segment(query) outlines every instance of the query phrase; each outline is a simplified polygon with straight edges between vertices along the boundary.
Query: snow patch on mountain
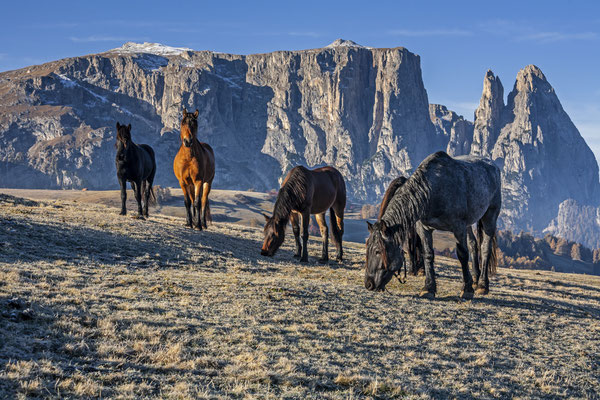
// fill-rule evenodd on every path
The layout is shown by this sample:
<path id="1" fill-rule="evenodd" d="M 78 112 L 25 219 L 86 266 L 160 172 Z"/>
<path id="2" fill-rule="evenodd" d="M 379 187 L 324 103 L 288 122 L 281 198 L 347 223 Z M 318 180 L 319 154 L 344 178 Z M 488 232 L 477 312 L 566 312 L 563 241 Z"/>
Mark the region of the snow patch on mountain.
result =
<path id="1" fill-rule="evenodd" d="M 110 50 L 109 49 L 109 53 L 121 53 L 119 54 L 128 53 L 141 53 L 152 54 L 160 56 L 172 56 L 179 55 L 185 52 L 194 50 L 188 48 L 167 46 L 159 43 L 152 43 L 146 42 L 142 43 L 128 42 L 121 47 Z"/>
<path id="2" fill-rule="evenodd" d="M 326 46 L 326 48 L 347 47 L 352 47 L 370 49 L 370 47 L 366 47 L 358 44 L 352 40 L 348 40 L 342 39 L 336 39 L 336 40 L 330 44 Z"/>

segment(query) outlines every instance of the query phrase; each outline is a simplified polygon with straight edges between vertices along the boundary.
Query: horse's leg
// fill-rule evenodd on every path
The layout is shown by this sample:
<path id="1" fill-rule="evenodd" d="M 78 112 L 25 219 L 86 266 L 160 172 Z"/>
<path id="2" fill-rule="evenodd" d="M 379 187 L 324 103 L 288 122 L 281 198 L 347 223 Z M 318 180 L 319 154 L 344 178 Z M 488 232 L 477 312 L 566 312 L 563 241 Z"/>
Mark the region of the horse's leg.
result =
<path id="1" fill-rule="evenodd" d="M 310 211 L 306 211 L 301 214 L 301 221 L 302 243 L 302 255 L 300 261 L 303 262 L 308 262 L 308 256 L 307 245 L 309 234 L 308 230 L 310 222 Z"/>
<path id="2" fill-rule="evenodd" d="M 469 264 L 468 266 L 469 254 L 467 244 L 467 235 L 466 228 L 453 233 L 457 241 L 456 248 L 456 254 L 461 264 L 462 271 L 463 277 L 463 287 L 461 293 L 461 298 L 472 299 L 474 290 L 473 287 L 473 281 L 471 275 L 469 271 Z"/>
<path id="3" fill-rule="evenodd" d="M 202 200 L 202 188 L 203 186 L 201 181 L 196 181 L 198 182 L 194 182 L 194 203 L 193 205 L 195 213 L 194 224 L 195 228 L 202 231 L 202 216 L 201 212 Z"/>
<path id="4" fill-rule="evenodd" d="M 422 224 L 418 223 L 416 225 L 417 232 L 421 239 L 423 247 L 425 274 L 426 278 L 424 287 L 419 294 L 420 297 L 429 298 L 434 298 L 437 290 L 434 266 L 433 236 L 433 229 L 426 229 Z"/>
<path id="5" fill-rule="evenodd" d="M 181 183 L 180 186 L 181 186 L 184 198 L 184 202 L 186 210 L 186 226 L 193 228 L 193 222 L 191 208 L 192 202 L 188 187 L 185 184 Z"/>
<path id="6" fill-rule="evenodd" d="M 482 295 L 489 294 L 489 273 L 492 263 L 496 262 L 495 258 L 494 239 L 496 228 L 496 223 L 499 212 L 499 208 L 489 208 L 481 219 L 481 226 L 477 227 L 482 230 L 482 238 L 480 246 L 482 263 L 480 277 L 478 281 L 478 287 L 475 294 Z"/>
<path id="7" fill-rule="evenodd" d="M 479 277 L 481 276 L 479 261 L 479 250 L 477 242 L 471 226 L 467 226 L 467 232 L 468 246 L 472 262 L 473 280 L 473 288 L 477 289 Z"/>
<path id="8" fill-rule="evenodd" d="M 137 218 L 142 219 L 144 219 L 143 215 L 142 202 L 141 204 L 142 198 L 142 181 L 137 181 L 135 184 L 134 193 L 138 207 L 138 214 Z"/>
<path id="9" fill-rule="evenodd" d="M 300 241 L 300 227 L 299 220 L 300 216 L 297 212 L 292 212 L 290 215 L 290 221 L 292 226 L 292 230 L 294 235 L 296 246 L 296 251 L 294 255 L 294 258 L 300 258 L 301 256 L 302 247 Z"/>
<path id="10" fill-rule="evenodd" d="M 121 210 L 120 215 L 126 215 L 127 210 L 126 212 L 127 188 L 127 183 L 126 179 L 122 178 L 119 178 L 119 182 L 121 191 L 121 198 L 122 206 Z"/>
<path id="11" fill-rule="evenodd" d="M 142 206 L 143 216 L 147 217 L 148 215 L 148 203 L 149 193 L 146 180 L 143 180 L 142 183 L 141 196 L 142 194 Z"/>
<path id="12" fill-rule="evenodd" d="M 210 216 L 210 212 L 209 201 L 208 197 L 211 189 L 211 184 L 208 182 L 204 182 L 203 186 L 202 195 L 202 201 L 201 205 L 202 209 L 202 222 L 203 228 L 207 229 L 207 220 Z"/>
<path id="13" fill-rule="evenodd" d="M 342 261 L 343 257 L 343 250 L 342 241 L 344 231 L 344 227 L 343 214 L 344 206 L 341 204 L 330 208 L 330 220 L 332 232 L 333 233 L 332 238 L 337 250 L 336 261 Z"/>
<path id="14" fill-rule="evenodd" d="M 322 255 L 318 262 L 321 263 L 328 263 L 328 229 L 325 218 L 325 212 L 320 214 L 316 214 L 315 217 L 320 229 L 320 231 L 322 238 Z"/>

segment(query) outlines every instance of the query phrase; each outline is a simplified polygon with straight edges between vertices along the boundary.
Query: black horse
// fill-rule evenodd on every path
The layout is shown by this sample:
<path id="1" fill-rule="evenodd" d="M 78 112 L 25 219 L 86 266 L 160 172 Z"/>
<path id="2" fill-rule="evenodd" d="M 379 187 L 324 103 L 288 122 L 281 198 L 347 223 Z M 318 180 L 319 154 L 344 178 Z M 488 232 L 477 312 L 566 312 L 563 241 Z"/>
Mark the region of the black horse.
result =
<path id="1" fill-rule="evenodd" d="M 501 186 L 500 171 L 491 160 L 472 156 L 465 156 L 453 158 L 442 152 L 438 152 L 426 158 L 419 166 L 415 172 L 394 194 L 381 218 L 374 224 L 368 224 L 370 235 L 367 241 L 365 287 L 370 290 L 384 290 L 385 286 L 402 265 L 404 257 L 401 247 L 409 230 L 415 227 L 423 245 L 426 279 L 424 288 L 419 295 L 423 297 L 433 298 L 436 292 L 436 282 L 433 264 L 434 259 L 432 237 L 433 229 L 453 232 L 457 242 L 457 255 L 461 264 L 463 276 L 463 288 L 461 297 L 471 298 L 476 287 L 476 294 L 487 294 L 489 290 L 488 272 L 493 275 L 496 267 L 496 243 L 495 236 L 497 219 L 501 209 Z M 475 281 L 471 275 L 468 268 L 469 253 L 467 244 L 469 233 L 469 227 L 477 221 L 479 236 L 479 254 L 473 254 L 473 260 L 481 258 L 481 272 L 474 261 Z"/>
<path id="2" fill-rule="evenodd" d="M 148 203 L 151 196 L 154 201 L 155 199 L 152 187 L 156 169 L 155 154 L 153 150 L 149 145 L 143 144 L 138 145 L 133 142 L 131 138 L 131 123 L 128 126 L 122 125 L 117 122 L 116 163 L 117 176 L 120 184 L 121 192 L 122 207 L 120 215 L 126 215 L 126 201 L 127 197 L 126 188 L 127 181 L 130 181 L 138 206 L 138 218 L 148 217 Z M 142 193 L 144 196 L 143 208 L 142 205 Z"/>

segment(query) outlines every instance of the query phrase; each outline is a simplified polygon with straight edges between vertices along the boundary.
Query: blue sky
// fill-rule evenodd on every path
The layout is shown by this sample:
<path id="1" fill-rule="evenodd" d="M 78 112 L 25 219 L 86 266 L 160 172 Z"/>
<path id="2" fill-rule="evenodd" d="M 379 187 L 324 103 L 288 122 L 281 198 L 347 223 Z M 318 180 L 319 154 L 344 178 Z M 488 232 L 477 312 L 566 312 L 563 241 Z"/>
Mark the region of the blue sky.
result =
<path id="1" fill-rule="evenodd" d="M 99 52 L 116 47 L 127 41 L 148 41 L 196 49 L 245 54 L 323 47 L 339 37 L 373 47 L 390 47 L 403 46 L 420 55 L 424 82 L 431 102 L 444 104 L 471 120 L 481 94 L 483 76 L 488 68 L 500 76 L 505 88 L 505 97 L 512 88 L 518 70 L 530 63 L 539 66 L 555 89 L 564 107 L 596 155 L 600 160 L 600 1 L 549 2 L 545 1 L 507 1 L 490 3 L 481 1 L 369 1 L 257 1 L 165 2 L 116 1 L 38 2 L 4 2 L 0 9 L 0 72 L 62 58 Z"/>

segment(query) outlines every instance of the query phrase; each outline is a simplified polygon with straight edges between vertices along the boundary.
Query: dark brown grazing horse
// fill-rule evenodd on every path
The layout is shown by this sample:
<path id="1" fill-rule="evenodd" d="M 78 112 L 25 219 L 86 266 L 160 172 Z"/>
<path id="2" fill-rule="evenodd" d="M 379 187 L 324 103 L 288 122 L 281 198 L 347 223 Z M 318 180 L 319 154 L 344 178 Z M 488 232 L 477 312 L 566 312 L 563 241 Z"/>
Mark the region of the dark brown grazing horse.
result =
<path id="1" fill-rule="evenodd" d="M 201 230 L 207 227 L 207 221 L 211 221 L 208 196 L 210 192 L 215 173 L 215 163 L 214 152 L 208 144 L 198 141 L 197 136 L 198 125 L 197 120 L 199 112 L 189 113 L 184 108 L 180 132 L 181 146 L 174 160 L 173 169 L 183 191 L 186 213 L 186 225 Z M 191 208 L 193 204 L 193 212 Z"/>
<path id="2" fill-rule="evenodd" d="M 423 248 L 422 243 L 414 228 L 408 231 L 403 245 L 403 249 L 405 254 L 405 275 L 408 268 L 412 275 L 424 274 L 424 269 Z M 396 192 L 407 180 L 407 178 L 401 176 L 394 179 L 387 188 L 380 206 L 378 219 L 379 221 L 385 212 L 390 201 Z"/>
<path id="3" fill-rule="evenodd" d="M 297 166 L 288 173 L 279 192 L 274 208 L 272 218 L 265 215 L 266 223 L 264 230 L 264 242 L 260 253 L 265 256 L 273 256 L 284 240 L 286 225 L 290 220 L 296 243 L 296 252 L 294 257 L 299 258 L 301 262 L 308 262 L 307 246 L 310 215 L 314 213 L 323 239 L 322 255 L 318 262 L 324 263 L 328 261 L 328 229 L 325 219 L 325 213 L 329 208 L 332 233 L 332 239 L 337 249 L 336 260 L 341 261 L 343 256 L 342 239 L 344 229 L 343 218 L 346 201 L 346 189 L 344 180 L 339 171 L 332 167 L 324 167 L 313 170 L 309 170 L 302 166 Z M 302 245 L 300 241 L 300 231 L 302 231 Z"/>

